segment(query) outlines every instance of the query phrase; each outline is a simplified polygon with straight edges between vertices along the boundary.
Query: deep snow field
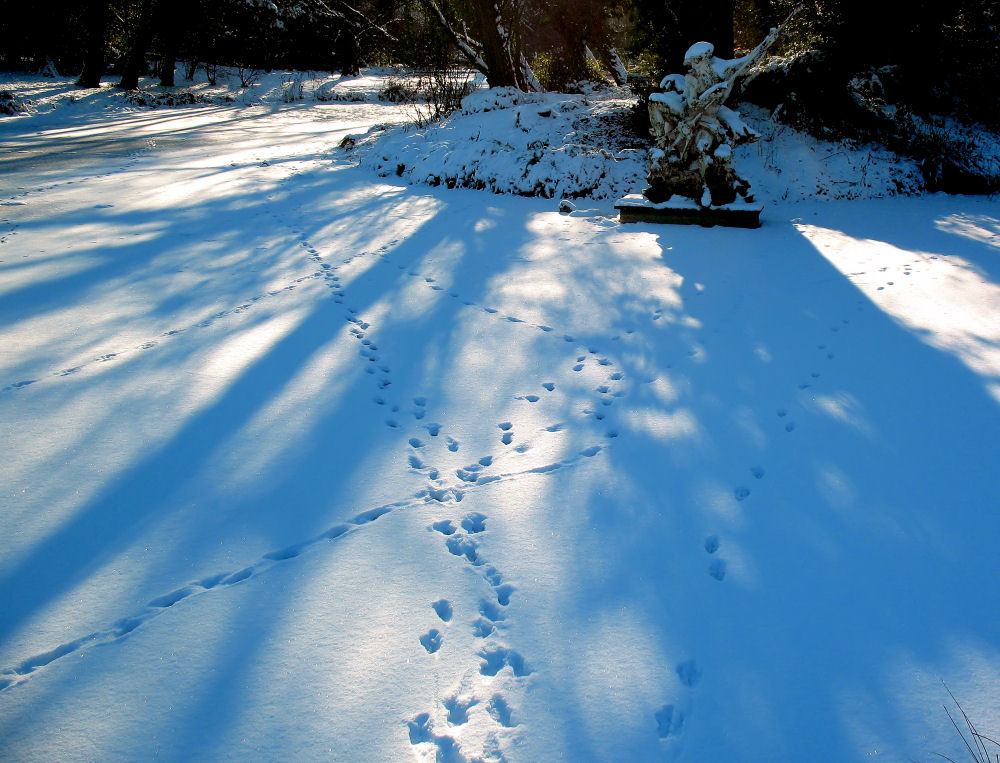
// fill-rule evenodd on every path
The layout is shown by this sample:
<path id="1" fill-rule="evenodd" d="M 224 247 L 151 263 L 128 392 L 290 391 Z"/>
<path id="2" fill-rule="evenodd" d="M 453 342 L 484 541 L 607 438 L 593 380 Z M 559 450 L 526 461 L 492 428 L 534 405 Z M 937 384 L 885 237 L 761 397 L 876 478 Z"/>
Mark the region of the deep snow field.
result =
<path id="1" fill-rule="evenodd" d="M 818 143 L 753 115 L 766 140 L 741 150 L 740 165 L 766 203 L 760 230 L 618 224 L 614 194 L 642 190 L 642 155 L 633 148 L 601 145 L 614 167 L 604 179 L 588 164 L 620 92 L 537 96 L 484 111 L 482 92 L 439 128 L 401 127 L 362 139 L 372 125 L 412 120 L 414 108 L 377 101 L 388 72 L 353 79 L 305 78 L 303 100 L 284 101 L 293 75 L 273 74 L 231 101 L 202 85 L 206 103 L 152 109 L 129 104 L 112 88 L 78 92 L 68 80 L 4 77 L 0 86 L 32 101 L 29 113 L 0 120 L 0 760 L 826 761 L 971 759 L 945 711 L 949 687 L 982 733 L 1000 738 L 1000 206 L 996 197 L 879 196 L 919 186 L 917 168 L 871 148 Z M 527 150 L 552 167 L 552 199 L 446 188 L 447 168 L 516 185 Z M 569 177 L 597 185 L 567 213 L 557 211 Z M 323 103 L 308 95 L 324 85 L 356 94 Z"/>

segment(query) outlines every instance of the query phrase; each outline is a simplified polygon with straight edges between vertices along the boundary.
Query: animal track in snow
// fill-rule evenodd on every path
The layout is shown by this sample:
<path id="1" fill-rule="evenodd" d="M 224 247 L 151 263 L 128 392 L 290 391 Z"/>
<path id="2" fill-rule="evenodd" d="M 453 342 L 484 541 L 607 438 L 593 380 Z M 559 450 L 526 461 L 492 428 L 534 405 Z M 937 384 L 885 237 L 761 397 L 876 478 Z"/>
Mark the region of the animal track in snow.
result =
<path id="1" fill-rule="evenodd" d="M 495 586 L 495 591 L 498 602 L 501 606 L 508 606 L 510 602 L 510 597 L 516 591 L 515 587 L 509 584 L 500 584 Z"/>
<path id="2" fill-rule="evenodd" d="M 465 536 L 453 535 L 446 540 L 446 546 L 451 553 L 456 556 L 463 556 L 473 565 L 478 566 L 483 563 L 478 554 L 478 544 L 472 539 Z"/>
<path id="3" fill-rule="evenodd" d="M 473 624 L 473 635 L 477 638 L 483 639 L 488 637 L 496 631 L 494 622 L 480 616 Z"/>
<path id="4" fill-rule="evenodd" d="M 694 687 L 699 681 L 701 677 L 701 672 L 695 660 L 691 659 L 677 665 L 675 669 L 679 678 L 684 685 L 690 687 Z"/>
<path id="5" fill-rule="evenodd" d="M 468 722 L 468 710 L 480 702 L 474 698 L 461 698 L 456 696 L 446 699 L 443 703 L 444 708 L 448 711 L 448 722 L 452 725 L 458 726 Z"/>
<path id="6" fill-rule="evenodd" d="M 453 608 L 451 604 L 448 600 L 443 599 L 435 602 L 431 605 L 438 616 L 443 622 L 450 622 L 453 616 Z"/>
<path id="7" fill-rule="evenodd" d="M 442 641 L 442 634 L 436 629 L 432 629 L 426 634 L 422 635 L 419 639 L 420 643 L 429 654 L 435 653 L 440 649 Z"/>
<path id="8" fill-rule="evenodd" d="M 474 512 L 467 515 L 461 522 L 462 527 L 470 534 L 480 533 L 486 530 L 485 523 L 487 517 L 479 512 Z"/>
<path id="9" fill-rule="evenodd" d="M 533 672 L 518 652 L 503 646 L 482 649 L 479 654 L 483 661 L 480 666 L 480 674 L 487 676 L 495 676 L 508 665 L 516 677 L 524 677 L 529 675 Z"/>
<path id="10" fill-rule="evenodd" d="M 490 715 L 497 723 L 506 728 L 512 728 L 516 725 L 512 719 L 512 708 L 501 695 L 495 694 L 491 699 L 487 705 L 487 710 Z"/>
<path id="11" fill-rule="evenodd" d="M 710 576 L 719 581 L 721 581 L 726 577 L 727 567 L 725 560 L 721 559 L 713 559 L 709 566 L 708 570 Z"/>
<path id="12" fill-rule="evenodd" d="M 220 572 L 205 577 L 150 600 L 146 606 L 134 614 L 119 619 L 106 628 L 64 643 L 56 647 L 23 660 L 15 667 L 0 672 L 0 693 L 28 679 L 31 675 L 66 655 L 116 641 L 128 636 L 141 626 L 190 598 L 230 587 L 266 573 L 277 565 L 287 563 L 314 547 L 326 542 L 332 542 L 398 509 L 417 506 L 425 502 L 412 500 L 387 504 L 357 514 L 350 522 L 337 524 L 312 539 L 288 546 L 283 549 L 263 554 L 258 561 L 233 572 Z"/>
<path id="13" fill-rule="evenodd" d="M 657 725 L 657 733 L 660 739 L 667 739 L 679 736 L 683 729 L 685 721 L 685 715 L 674 704 L 668 704 L 660 708 L 654 715 Z"/>
<path id="14" fill-rule="evenodd" d="M 467 760 L 462 754 L 455 740 L 448 736 L 435 734 L 432 729 L 429 713 L 421 713 L 412 720 L 407 722 L 409 737 L 411 745 L 416 746 L 422 744 L 432 744 L 438 748 L 434 758 L 435 761 L 452 761 L 457 762 Z"/>
<path id="15" fill-rule="evenodd" d="M 443 520 L 438 522 L 433 523 L 432 528 L 436 531 L 448 536 L 453 535 L 457 530 L 454 524 L 451 520 Z"/>
<path id="16" fill-rule="evenodd" d="M 244 304 L 217 313 L 199 322 L 180 328 L 168 330 L 158 335 L 159 340 L 170 338 L 192 330 L 206 327 L 225 317 L 243 312 L 250 307 L 252 303 L 256 303 L 267 297 L 293 290 L 304 281 L 320 277 L 319 272 L 296 279 L 278 290 L 253 297 Z M 147 340 L 133 346 L 96 356 L 75 366 L 49 372 L 46 376 L 60 378 L 75 374 L 92 365 L 120 359 L 124 356 L 136 352 L 144 352 L 162 346 L 160 341 Z M 6 393 L 21 389 L 42 380 L 41 377 L 12 383 L 0 388 L 0 393 Z"/>
<path id="17" fill-rule="evenodd" d="M 505 615 L 497 603 L 485 600 L 481 600 L 479 610 L 481 615 L 486 619 L 493 623 L 499 622 L 505 619 Z"/>

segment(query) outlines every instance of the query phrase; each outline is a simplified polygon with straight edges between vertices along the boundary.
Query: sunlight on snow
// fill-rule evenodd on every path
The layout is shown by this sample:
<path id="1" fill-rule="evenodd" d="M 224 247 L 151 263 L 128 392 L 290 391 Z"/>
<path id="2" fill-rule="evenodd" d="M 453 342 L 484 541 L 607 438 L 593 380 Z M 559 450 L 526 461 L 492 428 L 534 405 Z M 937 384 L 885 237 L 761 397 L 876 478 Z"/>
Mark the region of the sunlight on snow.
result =
<path id="1" fill-rule="evenodd" d="M 675 403 L 680 397 L 680 392 L 675 384 L 667 377 L 661 375 L 654 379 L 649 385 L 650 390 L 660 401 L 667 405 Z"/>
<path id="2" fill-rule="evenodd" d="M 817 409 L 824 414 L 837 421 L 845 424 L 864 434 L 871 435 L 871 429 L 861 403 L 851 394 L 844 392 L 838 392 L 831 394 L 814 393 L 806 402 L 810 408 Z"/>
<path id="3" fill-rule="evenodd" d="M 857 503 L 857 493 L 851 482 L 850 477 L 841 469 L 833 465 L 827 465 L 820 468 L 818 484 L 821 493 L 831 507 L 838 510 L 846 510 L 855 507 Z"/>
<path id="4" fill-rule="evenodd" d="M 646 720 L 663 702 L 664 696 L 682 698 L 685 692 L 674 671 L 664 663 L 664 655 L 671 655 L 677 663 L 684 655 L 677 646 L 663 643 L 653 636 L 663 637 L 663 632 L 655 623 L 645 622 L 642 605 L 629 606 L 630 602 L 617 601 L 603 610 L 590 615 L 586 627 L 572 634 L 574 662 L 573 671 L 574 681 L 573 701 L 586 715 L 596 719 L 611 716 L 620 720 L 630 719 L 638 728 L 627 730 L 631 734 L 642 733 Z M 615 739 L 591 737 L 588 742 L 601 759 L 614 759 L 617 748 Z M 637 713 L 637 705 L 645 712 Z"/>
<path id="5" fill-rule="evenodd" d="M 686 409 L 679 409 L 672 412 L 651 408 L 631 408 L 623 412 L 623 420 L 631 431 L 644 433 L 652 438 L 665 442 L 681 439 L 696 439 L 701 437 L 701 431 L 696 417 Z"/>
<path id="6" fill-rule="evenodd" d="M 93 256 L 76 256 L 71 258 L 50 259 L 45 261 L 14 266 L 6 265 L 0 269 L 0 296 L 48 282 L 55 282 L 72 277 L 79 273 L 98 268 L 108 261 L 104 258 Z"/>
<path id="7" fill-rule="evenodd" d="M 966 738 L 971 738 L 959 711 L 949 696 L 946 684 L 980 731 L 987 734 L 1000 727 L 1000 709 L 995 700 L 995 687 L 1000 685 L 1000 654 L 995 645 L 955 638 L 931 655 L 918 655 L 909 649 L 887 659 L 880 679 L 881 691 L 875 694 L 853 687 L 841 689 L 838 699 L 839 720 L 859 750 L 867 750 L 870 758 L 880 755 L 889 740 L 884 735 L 889 724 L 899 725 L 915 756 L 917 750 L 928 751 L 944 760 L 969 760 L 966 746 L 946 715 L 945 706 L 956 719 Z"/>
<path id="8" fill-rule="evenodd" d="M 206 401 L 217 398 L 248 368 L 265 355 L 284 338 L 293 332 L 305 319 L 310 311 L 304 307 L 297 310 L 292 310 L 237 333 L 219 344 L 203 362 L 197 373 L 202 376 L 208 377 L 218 382 L 202 389 L 197 395 L 201 400 Z"/>
<path id="9" fill-rule="evenodd" d="M 947 216 L 938 220 L 935 226 L 941 231 L 958 235 L 995 247 L 1000 248 L 1000 220 L 994 217 L 983 215 L 964 214 L 960 213 Z"/>
<path id="10" fill-rule="evenodd" d="M 763 427 L 758 411 L 750 406 L 740 405 L 732 416 L 736 426 L 755 447 L 760 450 L 766 449 L 768 438 Z"/>
<path id="11" fill-rule="evenodd" d="M 301 444 L 316 421 L 324 418 L 324 414 L 342 404 L 341 397 L 349 384 L 355 353 L 349 330 L 345 327 L 340 333 L 325 345 L 318 348 L 295 376 L 279 391 L 235 434 L 217 452 L 218 461 L 206 467 L 206 472 L 227 475 L 226 484 L 234 486 L 251 481 L 256 474 L 264 472 L 283 456 Z M 316 390 L 323 390 L 319 397 Z"/>
<path id="12" fill-rule="evenodd" d="M 986 280 L 973 264 L 957 256 L 908 251 L 884 242 L 854 238 L 838 231 L 802 224 L 796 226 L 824 257 L 855 284 L 871 301 L 928 345 L 952 354 L 983 379 L 984 385 L 995 400 L 1000 401 L 1000 286 Z M 900 283 L 882 277 L 888 269 L 905 276 L 908 268 L 918 266 L 932 272 L 919 279 Z M 955 215 L 944 224 L 955 226 Z"/>

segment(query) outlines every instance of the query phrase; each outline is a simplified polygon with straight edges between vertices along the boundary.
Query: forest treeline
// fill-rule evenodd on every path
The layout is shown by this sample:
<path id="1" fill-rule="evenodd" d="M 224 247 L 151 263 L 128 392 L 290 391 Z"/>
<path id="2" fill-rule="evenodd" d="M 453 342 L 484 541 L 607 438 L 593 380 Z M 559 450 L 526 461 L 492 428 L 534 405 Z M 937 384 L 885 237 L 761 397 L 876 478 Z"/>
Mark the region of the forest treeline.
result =
<path id="1" fill-rule="evenodd" d="M 112 76 L 125 89 L 137 87 L 140 76 L 154 74 L 165 85 L 172 85 L 179 60 L 189 68 L 225 65 L 253 71 L 283 68 L 357 72 L 362 65 L 399 64 L 432 70 L 458 66 L 480 70 L 491 86 L 560 90 L 580 80 L 608 79 L 623 84 L 628 73 L 642 82 L 682 68 L 683 53 L 692 42 L 708 40 L 724 58 L 750 48 L 797 9 L 774 50 L 778 58 L 746 95 L 774 108 L 781 104 L 786 119 L 821 114 L 826 121 L 856 117 L 856 106 L 865 100 L 878 103 L 886 115 L 897 105 L 926 114 L 954 115 L 972 121 L 1000 125 L 1000 0 L 910 0 L 904 5 L 884 0 L 489 0 L 53 0 L 41 7 L 19 0 L 0 0 L 0 69 L 42 71 L 47 67 L 78 78 L 80 87 L 93 87 Z"/>

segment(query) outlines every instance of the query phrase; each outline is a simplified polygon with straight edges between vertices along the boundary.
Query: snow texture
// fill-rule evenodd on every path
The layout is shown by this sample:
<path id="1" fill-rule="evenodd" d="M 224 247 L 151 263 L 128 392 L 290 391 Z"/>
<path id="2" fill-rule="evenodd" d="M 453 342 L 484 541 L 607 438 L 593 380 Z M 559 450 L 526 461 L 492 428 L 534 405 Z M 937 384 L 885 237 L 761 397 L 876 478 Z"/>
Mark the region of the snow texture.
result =
<path id="1" fill-rule="evenodd" d="M 494 761 L 927 760 L 968 754 L 944 713 L 944 679 L 983 733 L 998 736 L 1000 672 L 1000 485 L 1000 200 L 927 196 L 884 198 L 901 168 L 865 148 L 818 144 L 781 127 L 736 154 L 769 202 L 759 231 L 616 223 L 609 201 L 556 201 L 414 185 L 355 166 L 337 144 L 377 123 L 407 119 L 407 107 L 376 103 L 385 75 L 368 73 L 360 102 L 282 101 L 282 73 L 260 79 L 265 106 L 218 101 L 152 109 L 129 104 L 113 88 L 80 92 L 66 79 L 6 77 L 0 85 L 35 103 L 33 114 L 0 117 L 0 425 L 5 437 L 0 479 L 0 757 L 12 760 L 391 760 Z M 463 131 L 517 111 L 541 130 L 548 107 L 581 119 L 600 102 L 552 96 L 512 104 L 494 92 L 436 131 Z"/>
<path id="2" fill-rule="evenodd" d="M 645 170 L 646 151 L 635 149 L 616 149 L 593 127 L 602 125 L 598 118 L 604 113 L 623 112 L 631 102 L 619 91 L 613 91 L 616 97 L 525 93 L 507 87 L 476 91 L 464 99 L 461 109 L 439 123 L 421 127 L 400 127 L 386 133 L 377 132 L 358 142 L 361 163 L 384 177 L 400 177 L 410 182 L 478 189 L 526 196 L 612 198 L 626 193 Z"/>

